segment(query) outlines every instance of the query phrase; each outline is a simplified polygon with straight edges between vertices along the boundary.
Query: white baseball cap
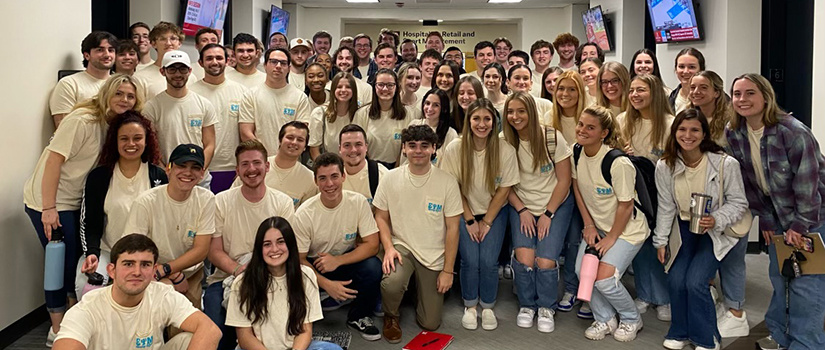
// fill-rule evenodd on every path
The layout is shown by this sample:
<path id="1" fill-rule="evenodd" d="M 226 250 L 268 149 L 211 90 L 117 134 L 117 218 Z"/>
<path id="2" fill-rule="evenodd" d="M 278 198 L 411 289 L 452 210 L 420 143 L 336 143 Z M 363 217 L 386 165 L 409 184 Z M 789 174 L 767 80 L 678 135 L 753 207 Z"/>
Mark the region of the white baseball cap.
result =
<path id="1" fill-rule="evenodd" d="M 163 57 L 162 62 L 162 67 L 166 68 L 174 64 L 179 63 L 185 64 L 187 67 L 191 68 L 191 61 L 187 53 L 183 51 L 179 50 L 171 50 L 173 51 L 166 52 Z"/>
<path id="2" fill-rule="evenodd" d="M 308 50 L 312 50 L 312 49 L 308 41 L 304 39 L 300 38 L 295 38 L 290 41 L 290 50 L 297 48 L 299 46 L 303 46 L 307 48 Z"/>

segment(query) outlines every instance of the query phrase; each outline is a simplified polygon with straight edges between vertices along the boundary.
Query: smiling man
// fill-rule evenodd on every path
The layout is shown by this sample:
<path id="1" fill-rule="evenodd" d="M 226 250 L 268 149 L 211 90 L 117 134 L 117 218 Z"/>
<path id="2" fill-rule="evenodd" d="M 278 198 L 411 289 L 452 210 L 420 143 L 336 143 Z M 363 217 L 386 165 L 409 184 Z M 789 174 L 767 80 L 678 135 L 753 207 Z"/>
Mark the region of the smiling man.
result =
<path id="1" fill-rule="evenodd" d="M 253 250 L 256 231 L 259 223 L 271 216 L 278 216 L 291 220 L 294 210 L 292 198 L 282 192 L 266 186 L 265 179 L 270 168 L 265 147 L 258 140 L 249 140 L 238 145 L 234 152 L 237 159 L 237 173 L 242 185 L 216 195 L 216 210 L 215 225 L 216 231 L 212 238 L 208 256 L 209 260 L 218 269 L 206 279 L 208 285 L 204 297 L 204 311 L 221 329 L 224 335 L 219 349 L 235 349 L 235 328 L 225 326 L 226 310 L 221 304 L 224 299 L 223 281 L 230 276 L 237 276 L 243 272 L 247 265 L 242 261 L 243 257 Z"/>
<path id="2" fill-rule="evenodd" d="M 233 49 L 235 56 L 236 64 L 234 69 L 231 69 L 226 72 L 226 77 L 243 85 L 249 89 L 256 87 L 264 83 L 266 79 L 266 74 L 258 70 L 259 59 L 262 49 L 259 45 L 259 41 L 252 35 L 245 33 L 239 33 L 233 39 Z"/>
<path id="3" fill-rule="evenodd" d="M 217 44 L 219 40 L 218 32 L 214 29 L 205 27 L 198 30 L 195 35 L 195 47 L 197 52 L 201 52 L 204 47 L 208 44 Z M 192 74 L 199 79 L 203 79 L 204 75 L 203 67 L 196 65 L 192 67 Z"/>
<path id="4" fill-rule="evenodd" d="M 159 257 L 159 249 L 151 239 L 139 234 L 129 234 L 114 243 L 111 254 L 111 262 L 106 269 L 114 284 L 85 294 L 83 300 L 68 311 L 53 347 L 56 350 L 126 349 L 139 348 L 169 350 L 176 349 L 215 349 L 222 334 L 213 322 L 170 286 L 154 282 L 155 267 Z M 179 328 L 185 332 L 175 336 L 165 343 L 163 333 L 168 326 Z"/>
<path id="5" fill-rule="evenodd" d="M 441 60 L 441 54 L 437 51 L 433 49 L 428 49 L 423 52 L 419 60 L 419 64 L 421 68 L 422 78 L 420 87 L 416 94 L 421 98 L 433 87 L 432 82 L 435 68 Z"/>
<path id="6" fill-rule="evenodd" d="M 417 44 L 411 39 L 407 38 L 402 41 L 401 46 L 401 56 L 403 62 L 416 62 L 418 57 L 418 53 Z"/>
<path id="7" fill-rule="evenodd" d="M 215 125 L 215 146 L 209 171 L 212 177 L 210 184 L 212 192 L 216 194 L 229 188 L 235 176 L 235 157 L 233 153 L 239 142 L 238 119 L 241 101 L 247 89 L 239 83 L 225 78 L 226 60 L 227 50 L 221 45 L 214 43 L 209 43 L 201 49 L 198 62 L 205 74 L 203 79 L 192 85 L 192 91 L 210 101 L 215 108 L 218 121 Z"/>
<path id="8" fill-rule="evenodd" d="M 129 27 L 130 39 L 138 46 L 139 50 L 140 61 L 136 69 L 140 70 L 155 63 L 150 54 L 152 47 L 149 39 L 149 35 L 151 28 L 145 22 L 136 22 Z"/>
<path id="9" fill-rule="evenodd" d="M 570 33 L 562 33 L 556 37 L 553 43 L 554 48 L 559 54 L 559 62 L 558 66 L 565 71 L 576 68 L 575 59 L 576 50 L 579 45 L 579 39 Z"/>
<path id="10" fill-rule="evenodd" d="M 483 82 L 483 71 L 485 67 L 496 60 L 495 47 L 492 42 L 486 41 L 481 41 L 475 45 L 474 50 L 474 55 L 476 63 L 477 70 L 472 72 L 467 73 L 464 75 L 469 75 L 475 77 L 479 82 Z"/>
<path id="11" fill-rule="evenodd" d="M 172 23 L 162 21 L 155 26 L 149 34 L 150 43 L 155 50 L 158 58 L 153 64 L 137 71 L 134 76 L 137 80 L 138 86 L 144 93 L 146 100 L 149 100 L 166 89 L 166 80 L 164 76 L 161 72 L 162 68 L 162 60 L 165 56 L 167 52 L 178 50 L 184 40 L 184 35 L 181 29 L 176 25 Z M 198 79 L 193 77 L 187 80 L 189 84 L 193 83 Z"/>
<path id="12" fill-rule="evenodd" d="M 371 204 L 381 178 L 388 170 L 384 165 L 372 160 L 366 159 L 368 147 L 366 132 L 361 126 L 354 124 L 345 125 L 339 134 L 339 153 L 343 160 L 345 171 L 345 180 L 343 186 L 344 189 L 356 192 L 365 196 L 370 204 Z"/>
<path id="13" fill-rule="evenodd" d="M 52 92 L 49 103 L 51 114 L 56 128 L 64 117 L 71 111 L 75 104 L 96 95 L 109 76 L 110 71 L 115 62 L 115 45 L 117 45 L 117 38 L 109 32 L 96 31 L 87 35 L 81 43 L 81 49 L 85 70 L 60 79 Z"/>
<path id="14" fill-rule="evenodd" d="M 373 43 L 371 37 L 362 33 L 355 36 L 354 41 L 354 47 L 358 60 L 358 66 L 353 69 L 358 71 L 360 74 L 355 76 L 367 82 L 374 80 L 374 76 L 378 69 L 376 64 L 370 56 L 373 50 Z"/>
<path id="15" fill-rule="evenodd" d="M 379 69 L 386 68 L 391 70 L 395 69 L 397 61 L 397 53 L 395 47 L 388 43 L 380 43 L 376 48 L 374 54 L 376 64 Z"/>
<path id="16" fill-rule="evenodd" d="M 169 183 L 150 189 L 137 198 L 133 204 L 123 234 L 139 233 L 147 236 L 157 243 L 159 251 L 158 264 L 153 274 L 156 280 L 173 285 L 178 292 L 182 293 L 197 307 L 201 306 L 203 262 L 207 255 L 212 235 L 215 231 L 215 196 L 207 189 L 197 186 L 204 174 L 204 155 L 202 147 L 192 144 L 181 144 L 176 147 L 169 157 L 169 163 L 166 168 Z"/>
<path id="17" fill-rule="evenodd" d="M 354 299 L 347 316 L 347 325 L 358 332 L 364 339 L 372 341 L 379 340 L 381 336 L 371 317 L 378 296 L 381 276 L 380 262 L 375 256 L 378 251 L 378 231 L 370 206 L 361 194 L 342 189 L 345 178 L 343 161 L 338 155 L 328 152 L 320 155 L 316 158 L 313 171 L 320 193 L 312 197 L 297 210 L 293 221 L 301 262 L 315 270 L 319 287 L 325 291 L 331 299 L 325 299 L 322 304 L 327 312 L 338 308 L 341 302 Z M 361 243 L 355 244 L 360 237 Z"/>
<path id="18" fill-rule="evenodd" d="M 553 46 L 547 41 L 541 39 L 534 42 L 531 46 L 530 53 L 532 57 L 535 68 L 533 69 L 532 78 L 533 83 L 532 85 L 531 94 L 535 97 L 540 97 L 541 86 L 543 86 L 542 77 L 546 69 L 548 69 L 554 55 L 555 54 Z"/>

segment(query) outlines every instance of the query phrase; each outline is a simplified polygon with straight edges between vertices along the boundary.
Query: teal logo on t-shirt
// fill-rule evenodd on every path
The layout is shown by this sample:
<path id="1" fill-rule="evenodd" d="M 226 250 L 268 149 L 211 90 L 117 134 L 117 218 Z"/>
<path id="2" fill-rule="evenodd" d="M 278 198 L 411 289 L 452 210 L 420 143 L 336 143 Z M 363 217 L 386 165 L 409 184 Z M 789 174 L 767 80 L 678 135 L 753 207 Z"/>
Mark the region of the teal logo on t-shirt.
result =
<path id="1" fill-rule="evenodd" d="M 444 205 L 440 204 L 429 202 L 428 205 L 427 211 L 438 213 L 442 211 Z"/>
<path id="2" fill-rule="evenodd" d="M 230 106 L 230 111 L 233 112 L 238 112 L 239 110 L 239 104 L 237 103 L 231 103 Z"/>
<path id="3" fill-rule="evenodd" d="M 549 173 L 552 169 L 552 164 L 548 164 L 540 167 L 540 172 L 543 174 Z"/>
<path id="4" fill-rule="evenodd" d="M 351 233 L 345 234 L 345 240 L 347 241 L 354 240 L 356 238 L 357 234 L 357 232 L 355 232 Z"/>
<path id="5" fill-rule="evenodd" d="M 191 238 L 195 237 L 196 233 L 196 232 L 192 230 L 188 230 L 187 233 L 187 237 Z"/>
<path id="6" fill-rule="evenodd" d="M 189 126 L 192 127 L 202 127 L 202 119 L 190 119 L 189 122 Z"/>
<path id="7" fill-rule="evenodd" d="M 496 185 L 500 185 L 502 181 L 502 177 L 501 176 L 497 176 L 495 179 L 495 183 Z"/>
<path id="8" fill-rule="evenodd" d="M 293 202 L 293 205 L 297 205 L 299 203 L 300 199 L 298 198 L 292 198 Z"/>
<path id="9" fill-rule="evenodd" d="M 286 106 L 283 110 L 284 115 L 291 116 L 295 116 L 296 112 L 296 110 L 292 108 L 288 108 Z"/>
<path id="10" fill-rule="evenodd" d="M 596 194 L 601 195 L 611 195 L 613 192 L 612 188 L 606 188 L 596 187 Z"/>
<path id="11" fill-rule="evenodd" d="M 148 336 L 150 337 L 140 338 L 136 338 L 135 343 L 135 347 L 139 349 L 144 348 L 151 348 L 153 344 L 153 336 Z"/>
<path id="12" fill-rule="evenodd" d="M 393 139 L 396 140 L 401 140 L 401 134 L 399 133 L 394 133 L 393 135 Z"/>

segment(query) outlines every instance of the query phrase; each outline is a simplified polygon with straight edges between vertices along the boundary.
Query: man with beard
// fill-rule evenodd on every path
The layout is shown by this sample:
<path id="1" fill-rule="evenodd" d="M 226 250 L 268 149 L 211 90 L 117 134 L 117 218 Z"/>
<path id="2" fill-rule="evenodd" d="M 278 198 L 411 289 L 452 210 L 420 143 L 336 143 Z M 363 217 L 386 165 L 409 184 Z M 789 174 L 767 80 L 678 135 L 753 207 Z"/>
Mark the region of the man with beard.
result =
<path id="1" fill-rule="evenodd" d="M 288 76 L 288 83 L 304 93 L 306 87 L 305 76 L 306 62 L 311 53 L 311 46 L 307 40 L 300 38 L 296 38 L 291 41 L 289 50 L 290 54 L 290 70 Z"/>
<path id="2" fill-rule="evenodd" d="M 351 73 L 355 76 L 358 70 L 354 68 L 360 60 L 356 55 L 356 50 L 347 46 L 343 46 L 338 48 L 333 56 L 333 76 L 339 72 L 346 72 Z M 372 87 L 361 79 L 355 79 L 357 92 L 358 101 L 357 102 L 359 107 L 364 106 L 372 102 L 373 97 L 372 91 Z"/>
<path id="3" fill-rule="evenodd" d="M 176 147 L 169 157 L 169 163 L 166 167 L 169 184 L 155 187 L 145 192 L 134 201 L 123 234 L 136 233 L 146 235 L 158 244 L 159 255 L 154 274 L 155 280 L 168 284 L 172 284 L 177 291 L 184 294 L 194 306 L 201 307 L 202 292 L 203 262 L 207 255 L 212 235 L 215 231 L 215 196 L 208 190 L 197 185 L 204 176 L 205 167 L 203 148 L 193 144 L 181 144 Z"/>
<path id="4" fill-rule="evenodd" d="M 315 33 L 312 38 L 312 45 L 314 49 L 314 55 L 307 59 L 307 64 L 313 63 L 317 57 L 317 55 L 324 54 L 330 55 L 332 36 L 326 30 L 322 30 Z"/>
<path id="5" fill-rule="evenodd" d="M 451 46 L 445 50 L 443 56 L 444 60 L 451 61 L 455 62 L 459 69 L 459 74 L 462 76 L 468 73 L 466 71 L 464 68 L 464 59 L 463 52 L 459 48 L 455 46 Z"/>
<path id="6" fill-rule="evenodd" d="M 261 51 L 258 40 L 252 35 L 245 33 L 240 33 L 233 38 L 233 50 L 235 55 L 236 65 L 233 69 L 226 71 L 226 77 L 229 79 L 239 83 L 249 89 L 262 85 L 266 79 L 266 74 L 258 70 L 257 68 Z"/>
<path id="7" fill-rule="evenodd" d="M 159 257 L 158 247 L 150 238 L 139 234 L 130 234 L 120 239 L 112 248 L 111 262 L 107 267 L 108 273 L 114 283 L 109 286 L 90 292 L 76 305 L 67 311 L 60 331 L 53 346 L 54 350 L 151 348 L 164 350 L 179 349 L 215 349 L 220 338 L 219 328 L 184 297 L 167 285 L 153 282 L 155 267 Z M 164 344 L 163 331 L 170 325 L 186 332 L 173 337 Z"/>
<path id="8" fill-rule="evenodd" d="M 242 141 L 253 139 L 259 139 L 271 153 L 279 149 L 279 139 L 274 132 L 290 121 L 298 121 L 308 124 L 310 119 L 309 102 L 305 94 L 287 82 L 287 75 L 289 71 L 290 55 L 286 49 L 280 48 L 266 50 L 265 61 L 266 79 L 264 83 L 249 90 L 244 96 L 240 107 L 239 122 L 240 137 Z"/>
<path id="9" fill-rule="evenodd" d="M 409 39 L 404 39 L 401 44 L 401 56 L 403 62 L 416 62 L 418 54 L 417 48 L 417 44 L 413 40 Z"/>
<path id="10" fill-rule="evenodd" d="M 140 88 L 143 92 L 146 100 L 150 100 L 158 94 L 166 89 L 166 78 L 161 74 L 162 64 L 162 59 L 167 52 L 174 51 L 179 49 L 184 39 L 184 35 L 181 29 L 177 25 L 167 22 L 159 22 L 152 30 L 149 35 L 151 45 L 156 51 L 158 59 L 152 65 L 139 70 L 134 75 Z M 187 83 L 193 83 L 198 79 L 190 78 Z"/>
<path id="11" fill-rule="evenodd" d="M 95 31 L 86 36 L 82 42 L 81 49 L 85 70 L 63 78 L 57 83 L 50 97 L 49 105 L 52 117 L 56 128 L 64 117 L 71 111 L 75 104 L 89 98 L 96 96 L 100 88 L 108 78 L 112 67 L 115 61 L 117 38 L 109 32 Z"/>
<path id="12" fill-rule="evenodd" d="M 579 45 L 579 39 L 570 33 L 562 33 L 556 37 L 553 43 L 554 48 L 559 54 L 559 62 L 558 66 L 565 71 L 573 69 L 576 69 L 575 60 L 575 56 L 576 50 Z"/>
<path id="13" fill-rule="evenodd" d="M 278 216 L 291 220 L 294 213 L 293 201 L 289 196 L 275 189 L 267 187 L 265 183 L 266 175 L 270 168 L 265 147 L 258 140 L 249 140 L 241 143 L 235 150 L 237 166 L 236 170 L 242 185 L 218 194 L 216 199 L 215 233 L 212 237 L 208 258 L 217 269 L 214 274 L 207 277 L 207 287 L 204 297 L 204 311 L 221 329 L 224 334 L 219 349 L 235 349 L 235 329 L 225 326 L 226 310 L 221 304 L 224 299 L 225 289 L 222 282 L 230 276 L 236 277 L 244 271 L 246 267 L 244 256 L 252 252 L 258 223 L 271 216 Z"/>
<path id="14" fill-rule="evenodd" d="M 170 161 L 167 157 L 175 147 L 181 144 L 195 144 L 202 148 L 205 159 L 203 166 L 204 170 L 210 165 L 215 149 L 215 126 L 218 122 L 214 106 L 208 99 L 188 90 L 187 85 L 191 72 L 189 56 L 184 51 L 174 50 L 163 55 L 161 72 L 167 83 L 167 88 L 156 96 L 148 101 L 144 107 L 143 114 L 152 121 L 157 133 L 162 160 L 165 165 Z"/>
<path id="15" fill-rule="evenodd" d="M 343 161 L 346 175 L 343 185 L 344 189 L 359 193 L 365 196 L 370 204 L 371 204 L 381 178 L 388 170 L 384 165 L 366 158 L 368 147 L 366 139 L 366 133 L 363 128 L 355 124 L 349 124 L 342 129 L 339 135 L 339 153 Z"/>
<path id="16" fill-rule="evenodd" d="M 211 186 L 212 192 L 216 194 L 229 188 L 235 176 L 235 157 L 233 153 L 240 141 L 238 127 L 238 116 L 242 99 L 247 90 L 243 85 L 225 78 L 226 60 L 226 49 L 217 43 L 209 43 L 202 48 L 198 62 L 205 74 L 203 79 L 192 85 L 192 91 L 210 101 L 216 110 L 218 122 L 215 126 L 215 148 L 210 167 L 210 173 L 212 177 Z"/>
<path id="17" fill-rule="evenodd" d="M 136 71 L 138 71 L 146 67 L 151 65 L 155 62 L 151 57 L 150 52 L 152 47 L 149 39 L 149 35 L 151 28 L 145 22 L 136 22 L 130 26 L 129 31 L 131 40 L 137 45 L 139 49 L 138 51 L 140 59 Z"/>
<path id="18" fill-rule="evenodd" d="M 211 28 L 206 27 L 199 29 L 195 35 L 195 47 L 198 53 L 200 53 L 204 47 L 208 44 L 212 43 L 217 44 L 219 40 L 219 37 L 217 31 Z M 203 67 L 196 65 L 192 67 L 192 74 L 199 79 L 203 79 L 204 75 Z"/>
<path id="19" fill-rule="evenodd" d="M 289 49 L 289 41 L 285 34 L 279 32 L 275 32 L 270 35 L 268 48 L 272 49 L 277 48 Z"/>
<path id="20" fill-rule="evenodd" d="M 358 65 L 353 70 L 359 73 L 352 72 L 356 77 L 364 81 L 371 82 L 378 69 L 376 63 L 369 57 L 373 50 L 373 43 L 371 37 L 362 33 L 355 36 L 354 41 L 354 46 L 356 54 L 358 58 Z"/>

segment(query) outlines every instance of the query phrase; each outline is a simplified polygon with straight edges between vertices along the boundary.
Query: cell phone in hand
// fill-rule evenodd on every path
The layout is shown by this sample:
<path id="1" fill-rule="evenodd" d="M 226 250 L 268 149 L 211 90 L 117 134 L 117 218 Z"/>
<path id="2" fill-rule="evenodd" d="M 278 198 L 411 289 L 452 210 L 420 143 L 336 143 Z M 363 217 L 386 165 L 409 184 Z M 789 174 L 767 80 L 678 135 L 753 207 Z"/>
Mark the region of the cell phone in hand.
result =
<path id="1" fill-rule="evenodd" d="M 800 249 L 804 251 L 809 253 L 813 253 L 814 251 L 813 239 L 809 237 L 802 235 L 800 237 L 802 244 Z M 787 246 L 794 246 L 794 245 L 788 242 L 787 237 L 783 240 Z"/>

